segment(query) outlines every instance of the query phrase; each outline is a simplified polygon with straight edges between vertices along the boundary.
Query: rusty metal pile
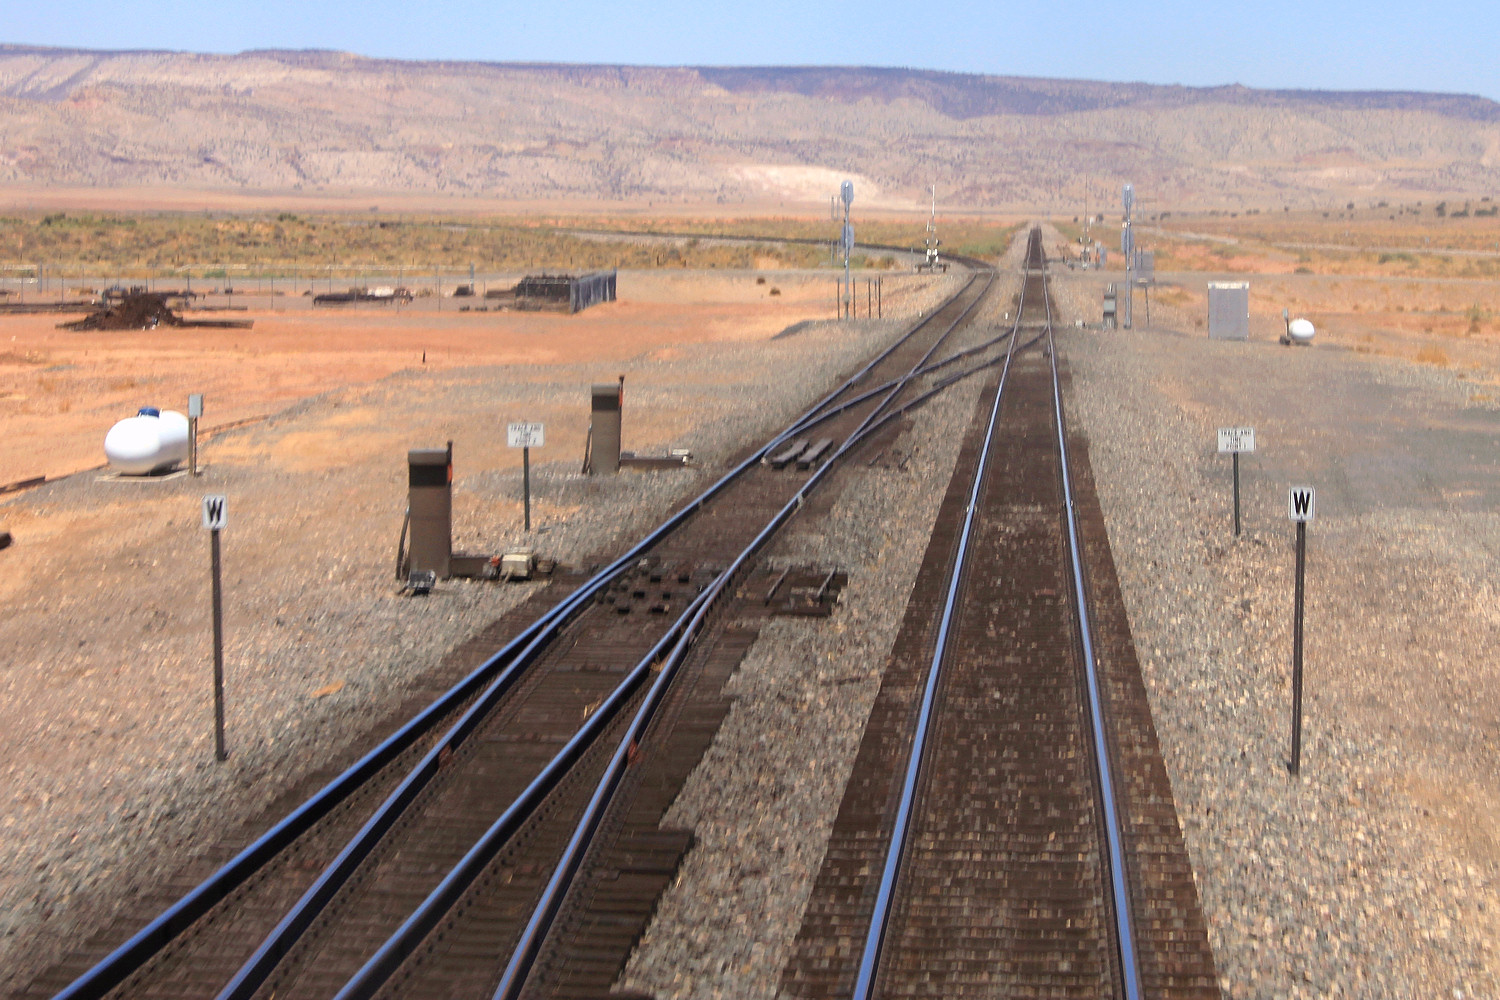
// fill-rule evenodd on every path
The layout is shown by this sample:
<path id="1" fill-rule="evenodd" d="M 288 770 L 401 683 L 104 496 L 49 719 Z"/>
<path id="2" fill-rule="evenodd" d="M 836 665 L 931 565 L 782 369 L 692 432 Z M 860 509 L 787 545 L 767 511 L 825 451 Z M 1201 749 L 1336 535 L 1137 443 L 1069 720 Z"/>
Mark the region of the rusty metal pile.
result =
<path id="1" fill-rule="evenodd" d="M 151 292 L 138 288 L 133 288 L 111 303 L 108 299 L 92 313 L 80 320 L 59 324 L 59 328 L 77 331 L 122 331 L 155 329 L 160 326 L 210 328 L 250 328 L 254 322 L 249 320 L 185 320 L 168 305 L 169 301 L 182 295 L 178 292 Z"/>
<path id="2" fill-rule="evenodd" d="M 80 330 L 140 330 L 153 329 L 161 325 L 180 326 L 184 321 L 167 304 L 169 293 L 160 293 L 132 290 L 111 305 L 107 303 L 82 319 L 58 325 L 61 329 Z"/>

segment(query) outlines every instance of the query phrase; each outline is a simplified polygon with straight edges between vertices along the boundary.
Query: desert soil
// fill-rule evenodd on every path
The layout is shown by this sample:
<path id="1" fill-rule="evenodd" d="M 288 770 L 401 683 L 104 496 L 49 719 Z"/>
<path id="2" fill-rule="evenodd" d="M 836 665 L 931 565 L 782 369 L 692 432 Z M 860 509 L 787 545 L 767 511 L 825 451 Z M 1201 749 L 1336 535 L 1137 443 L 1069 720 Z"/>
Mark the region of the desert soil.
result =
<path id="1" fill-rule="evenodd" d="M 1117 563 L 1227 997 L 1490 997 L 1500 992 L 1500 842 L 1494 649 L 1500 634 L 1493 577 L 1500 546 L 1494 359 L 1483 336 L 1440 341 L 1465 361 L 1415 362 L 1432 333 L 1346 318 L 1309 349 L 1274 344 L 1280 310 L 1258 305 L 1249 344 L 1207 342 L 1191 274 L 1184 300 L 1153 306 L 1153 327 L 1124 334 L 1077 328 L 1062 335 Z M 395 376 L 315 397 L 212 441 L 208 479 L 135 492 L 82 475 L 10 499 L 0 514 L 21 527 L 0 582 L 0 637 L 14 653 L 0 684 L 0 718 L 13 735 L 4 752 L 6 919 L 0 965 L 42 963 L 125 891 L 173 865 L 179 845 L 201 845 L 225 806 L 248 815 L 305 759 L 344 752 L 367 698 L 394 696 L 453 645 L 524 594 L 455 583 L 428 603 L 397 598 L 387 577 L 402 498 L 400 451 L 455 438 L 459 472 L 457 543 L 486 550 L 520 541 L 518 475 L 494 428 L 508 419 L 546 419 L 549 448 L 538 511 L 543 549 L 582 561 L 626 539 L 693 483 L 654 476 L 592 482 L 577 476 L 586 383 L 626 372 L 628 397 L 652 416 L 626 427 L 627 447 L 689 446 L 711 463 L 766 428 L 889 328 L 827 325 L 784 339 L 586 345 L 549 363 L 410 369 L 411 343 Z M 921 545 L 904 534 L 872 536 L 856 516 L 875 510 L 918 524 L 926 510 L 916 497 L 952 466 L 941 441 L 967 417 L 955 399 L 921 419 L 908 441 L 914 474 L 842 492 L 850 506 L 825 536 L 798 540 L 867 570 L 826 630 L 763 638 L 733 681 L 738 707 L 674 818 L 696 824 L 705 850 L 687 865 L 720 899 L 674 890 L 631 975 L 673 997 L 772 995 L 780 951 L 800 920 L 795 880 L 816 869 L 821 849 L 807 835 L 838 808 L 837 775 L 785 783 L 810 751 L 759 739 L 759 725 L 856 744 L 859 709 L 823 687 L 877 687 L 886 622 L 898 620 L 906 593 L 896 571 Z M 238 495 L 232 557 L 239 692 L 232 763 L 215 770 L 207 746 L 202 694 L 206 612 L 196 496 L 218 484 Z M 1318 517 L 1309 532 L 1307 710 L 1302 777 L 1286 775 L 1291 555 L 1284 489 L 1295 481 L 1318 487 Z M 1231 537 L 1228 463 L 1213 452 L 1215 427 L 1254 424 L 1260 450 L 1245 460 L 1245 533 Z M 1095 320 L 1103 277 L 1065 274 L 1057 285 L 1063 319 Z M 713 852 L 749 859 L 733 867 L 712 864 Z"/>
<path id="2" fill-rule="evenodd" d="M 30 396 L 42 378 L 55 379 L 48 397 L 74 401 L 59 419 L 12 411 L 0 428 L 29 442 L 10 453 L 65 470 L 99 462 L 98 442 L 119 411 L 203 389 L 213 421 L 260 418 L 209 438 L 203 477 L 124 483 L 88 470 L 0 499 L 0 518 L 16 541 L 0 554 L 0 724 L 9 735 L 0 751 L 0 996 L 83 939 L 128 896 L 156 882 L 269 804 L 288 783 L 350 753 L 453 648 L 529 595 L 534 588 L 451 581 L 425 600 L 400 596 L 392 568 L 405 500 L 405 451 L 455 442 L 455 548 L 495 553 L 524 543 L 571 566 L 587 566 L 654 526 L 678 500 L 720 475 L 726 458 L 798 414 L 836 378 L 955 287 L 957 276 L 924 277 L 886 288 L 886 306 L 902 320 L 817 323 L 777 339 L 785 327 L 825 313 L 833 282 L 823 275 L 711 274 L 621 275 L 622 301 L 574 316 L 340 314 L 328 317 L 267 313 L 237 343 L 173 332 L 78 336 L 22 319 L 6 320 L 22 349 L 55 352 L 44 364 L 14 366 Z M 691 469 L 595 479 L 580 475 L 590 384 L 626 375 L 624 447 L 650 453 L 681 445 L 700 457 Z M 224 541 L 229 762 L 216 766 L 212 750 L 207 540 L 199 525 L 200 496 L 214 491 L 230 498 Z M 522 532 L 519 452 L 506 448 L 504 425 L 513 419 L 544 422 L 547 445 L 532 452 L 534 532 Z M 109 390 L 110 377 L 143 383 Z"/>
<path id="3" fill-rule="evenodd" d="M 1279 315 L 1254 317 L 1248 343 L 1210 342 L 1190 309 L 1136 331 L 1074 330 L 1065 351 L 1075 377 L 1075 418 L 1084 424 L 1140 657 L 1227 997 L 1494 997 L 1500 989 L 1500 787 L 1495 768 L 1500 681 L 1492 653 L 1500 636 L 1493 577 L 1500 554 L 1500 468 L 1493 340 L 1474 337 L 1448 349 L 1472 352 L 1472 365 L 1415 363 L 1410 338 L 1352 316 L 1304 349 L 1278 346 Z M 1294 530 L 1287 517 L 1287 489 L 1295 483 L 1315 486 L 1318 512 L 1308 531 L 1305 721 L 1301 776 L 1288 776 Z M 1230 461 L 1216 453 L 1216 427 L 1254 425 L 1257 451 L 1242 458 L 1244 532 L 1233 537 Z M 1058 282 L 1066 318 L 1096 319 L 1101 288 L 1096 275 L 1071 275 Z"/>
<path id="4" fill-rule="evenodd" d="M 704 275 L 629 271 L 619 274 L 619 300 L 572 316 L 550 313 L 458 312 L 459 300 L 447 299 L 440 313 L 427 301 L 412 309 L 311 310 L 303 298 L 240 297 L 250 311 L 202 316 L 253 320 L 252 329 L 160 329 L 131 332 L 79 332 L 57 329 L 61 316 L 37 315 L 0 317 L 0 485 L 39 475 L 57 476 L 101 465 L 103 436 L 112 424 L 144 405 L 185 410 L 189 392 L 205 394 L 204 433 L 267 416 L 300 399 L 407 370 L 442 372 L 465 366 L 550 364 L 587 357 L 605 365 L 653 349 L 670 351 L 686 345 L 763 340 L 791 324 L 833 313 L 832 274 L 767 272 Z M 886 283 L 894 308 L 900 309 L 902 276 Z"/>

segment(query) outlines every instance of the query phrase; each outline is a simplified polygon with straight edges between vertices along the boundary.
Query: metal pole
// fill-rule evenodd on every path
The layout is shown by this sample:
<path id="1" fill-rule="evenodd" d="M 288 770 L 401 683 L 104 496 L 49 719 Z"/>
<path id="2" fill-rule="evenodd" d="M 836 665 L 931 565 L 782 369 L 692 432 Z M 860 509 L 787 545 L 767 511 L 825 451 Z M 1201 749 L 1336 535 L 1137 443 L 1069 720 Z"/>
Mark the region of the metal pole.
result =
<path id="1" fill-rule="evenodd" d="M 1238 452 L 1232 453 L 1233 469 L 1234 520 L 1234 533 L 1237 538 L 1241 533 L 1240 473 Z"/>
<path id="2" fill-rule="evenodd" d="M 531 513 L 529 479 L 529 447 L 523 447 L 523 486 L 524 508 L 524 526 L 526 531 L 531 531 Z"/>
<path id="3" fill-rule="evenodd" d="M 1290 773 L 1295 776 L 1300 772 L 1302 714 L 1304 585 L 1305 565 L 1305 522 L 1298 521 L 1297 526 L 1296 553 L 1296 574 L 1294 604 L 1293 700 Z"/>
<path id="4" fill-rule="evenodd" d="M 845 318 L 850 318 L 850 308 L 853 298 L 850 270 L 850 256 L 851 248 L 846 240 L 844 247 L 844 267 L 845 273 L 844 284 L 845 306 L 844 310 Z M 844 223 L 847 231 L 849 220 L 848 204 L 845 205 Z"/>
<path id="5" fill-rule="evenodd" d="M 220 530 L 214 529 L 210 531 L 211 539 L 212 585 L 212 611 L 214 666 L 215 756 L 221 762 L 227 759 L 224 731 L 223 676 L 222 605 Z"/>
<path id="6" fill-rule="evenodd" d="M 189 427 L 189 453 L 190 475 L 196 478 L 199 474 L 198 464 L 197 431 L 198 418 L 190 415 L 188 419 Z"/>

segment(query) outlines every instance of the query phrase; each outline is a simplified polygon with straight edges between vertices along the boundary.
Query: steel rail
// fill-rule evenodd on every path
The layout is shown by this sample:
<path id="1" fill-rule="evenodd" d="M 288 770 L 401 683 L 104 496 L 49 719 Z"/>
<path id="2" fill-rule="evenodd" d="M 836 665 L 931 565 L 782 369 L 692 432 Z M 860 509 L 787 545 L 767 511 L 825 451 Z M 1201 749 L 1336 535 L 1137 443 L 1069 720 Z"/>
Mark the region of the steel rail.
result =
<path id="1" fill-rule="evenodd" d="M 976 273 L 957 291 L 779 433 L 569 595 L 547 611 L 465 677 L 217 870 L 54 996 L 54 1000 L 99 1000 L 173 942 L 180 934 L 253 877 L 285 850 L 478 691 L 511 686 L 515 671 L 508 670 L 537 639 L 554 634 L 620 574 L 710 500 L 867 375 L 876 366 L 967 292 L 980 276 Z"/>
<path id="2" fill-rule="evenodd" d="M 891 411 L 869 429 L 871 435 L 887 424 L 923 404 L 949 387 L 974 375 L 1003 363 L 1007 360 L 1007 355 L 980 363 L 935 383 L 932 387 Z M 1024 350 L 1038 343 L 1043 337 L 1039 336 L 1019 345 L 1018 350 Z"/>
<path id="3" fill-rule="evenodd" d="M 697 595 L 674 625 L 635 666 L 521 794 L 504 811 L 421 903 L 337 993 L 335 1000 L 372 996 L 391 976 L 421 940 L 429 934 L 487 866 L 598 737 L 608 727 L 645 677 L 681 646 L 683 633 L 694 614 L 710 600 L 710 587 Z"/>
<path id="4" fill-rule="evenodd" d="M 894 343 L 843 384 L 839 389 L 831 393 L 765 446 L 760 453 L 763 455 L 790 438 L 895 384 L 896 380 L 887 381 L 835 407 L 834 401 L 904 342 L 900 341 Z M 986 282 L 976 298 L 944 332 L 918 365 L 924 363 L 942 342 L 983 297 L 993 280 L 994 272 L 990 269 L 971 276 L 965 285 L 912 329 L 911 335 L 937 318 L 940 313 L 954 303 L 973 286 L 983 272 L 986 276 Z"/>
<path id="5" fill-rule="evenodd" d="M 939 680 L 963 578 L 969 544 L 997 426 L 1000 409 L 1021 321 L 1022 308 L 1018 308 L 1002 373 L 995 393 L 985 437 L 967 504 L 933 655 L 928 670 L 892 833 L 863 950 L 853 994 L 854 1000 L 868 1000 L 872 995 L 889 922 L 890 912 L 908 838 L 925 752 L 927 736 L 935 706 Z M 1021 306 L 1024 306 L 1025 286 L 1023 282 Z"/>
<path id="6" fill-rule="evenodd" d="M 267 979 L 436 775 L 448 754 L 456 751 L 477 728 L 550 641 L 563 620 L 570 619 L 605 583 L 600 583 L 587 595 L 582 588 L 562 603 L 569 608 L 566 618 L 558 617 L 553 628 L 534 636 L 442 737 L 438 740 L 287 912 L 217 996 L 217 1000 L 248 1000 Z M 647 549 L 740 474 L 754 465 L 781 440 L 780 435 L 757 451 L 598 575 L 612 578 L 634 562 Z M 852 377 L 857 380 L 897 348 L 898 340 Z M 975 299 L 938 339 L 939 344 L 974 307 Z M 847 389 L 849 381 L 814 407 L 811 414 Z M 913 328 L 913 333 L 930 322 L 930 318 Z M 923 356 L 929 358 L 936 345 Z"/>
<path id="7" fill-rule="evenodd" d="M 980 296 L 960 314 L 933 346 L 845 440 L 829 460 L 820 466 L 711 587 L 712 595 L 697 612 L 662 669 L 600 781 L 516 947 L 514 948 L 492 1000 L 518 1000 L 555 916 L 624 773 L 632 746 L 639 742 L 665 695 L 714 600 L 747 562 L 800 509 L 807 495 L 837 466 L 840 459 L 873 432 L 877 419 L 889 404 L 920 371 L 945 339 L 979 305 L 993 281 L 993 271 Z M 356 1000 L 342 995 L 338 1000 Z"/>
<path id="8" fill-rule="evenodd" d="M 1115 918 L 1115 937 L 1126 1000 L 1140 1000 L 1141 992 L 1138 955 L 1135 944 L 1121 833 L 1090 627 L 1074 501 L 1068 463 L 1050 298 L 1043 282 L 1043 304 L 1047 313 L 1045 333 L 1051 370 L 1071 563 L 1089 702 L 1090 729 L 1103 812 L 1103 822 L 1110 872 L 1111 903 Z M 892 837 L 852 998 L 868 1000 L 873 994 L 896 885 L 909 828 L 942 663 L 965 565 L 965 560 L 980 488 L 989 456 L 1010 359 L 1009 354 L 993 408 L 950 579 L 934 655 L 929 668 Z M 1014 329 L 1010 348 L 1014 352 Z"/>
<path id="9" fill-rule="evenodd" d="M 630 678 L 638 678 L 645 667 L 659 662 L 659 673 L 633 723 L 617 749 L 548 886 L 511 959 L 501 985 L 522 983 L 580 856 L 621 777 L 630 746 L 653 715 L 709 610 L 735 574 L 801 506 L 808 494 L 850 449 L 863 442 L 882 422 L 875 421 L 887 405 L 924 366 L 949 335 L 979 305 L 994 279 L 992 271 L 978 297 L 958 315 L 910 370 L 906 380 L 894 385 L 885 399 L 872 410 L 829 459 L 819 467 L 723 573 L 684 612 L 670 634 L 680 636 L 670 655 L 658 662 L 653 654 L 633 671 Z M 501 847 L 518 823 L 512 805 L 339 992 L 338 1000 L 372 997 L 420 943 Z M 550 782 L 542 792 L 556 786 L 567 769 L 550 765 L 545 770 Z M 589 718 L 604 725 L 605 705 Z M 611 697 L 611 713 L 626 700 Z"/>
<path id="10" fill-rule="evenodd" d="M 929 364 L 899 379 L 888 380 L 825 410 L 798 427 L 796 433 L 801 433 L 885 391 L 906 379 L 930 375 L 959 361 L 995 346 L 1010 337 L 1012 333 L 1008 332 L 974 347 L 966 349 L 940 361 Z M 941 388 L 986 367 L 991 367 L 1002 359 L 994 359 L 961 372 L 959 376 L 942 379 L 934 385 Z M 904 404 L 901 410 L 908 408 L 909 404 Z M 928 394 L 924 394 L 921 398 L 926 399 Z"/>
<path id="11" fill-rule="evenodd" d="M 934 397 L 950 386 L 1006 361 L 1008 354 L 980 362 L 934 382 L 930 388 L 887 413 L 870 428 L 870 434 Z M 981 345 L 988 348 L 1011 337 L 1013 332 L 1008 332 Z M 1036 344 L 1044 338 L 1045 334 L 1039 335 L 1021 344 L 1018 349 L 1023 350 Z M 946 365 L 945 361 L 927 367 L 921 374 L 929 374 Z M 957 357 L 973 354 L 974 350 L 967 350 Z"/>
<path id="12" fill-rule="evenodd" d="M 1141 1000 L 1142 990 L 1125 859 L 1124 838 L 1115 789 L 1112 760 L 1104 715 L 1103 699 L 1091 634 L 1089 609 L 1068 457 L 1065 420 L 1057 364 L 1050 299 L 1044 282 L 1044 301 L 1047 307 L 1048 354 L 1052 373 L 1054 409 L 1059 446 L 1071 565 L 1085 673 L 1092 744 L 1103 812 L 1103 823 L 1107 849 L 1115 932 L 1126 1000 Z"/>

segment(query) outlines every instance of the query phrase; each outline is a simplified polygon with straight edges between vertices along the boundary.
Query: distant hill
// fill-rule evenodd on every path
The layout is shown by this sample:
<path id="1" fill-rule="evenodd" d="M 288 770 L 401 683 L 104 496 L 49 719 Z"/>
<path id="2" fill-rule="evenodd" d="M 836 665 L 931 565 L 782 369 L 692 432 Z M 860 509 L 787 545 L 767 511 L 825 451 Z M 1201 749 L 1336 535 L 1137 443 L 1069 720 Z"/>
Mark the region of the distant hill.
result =
<path id="1" fill-rule="evenodd" d="M 397 192 L 518 199 L 598 199 L 664 202 L 822 202 L 846 175 L 857 178 L 863 203 L 910 204 L 933 182 L 947 204 L 977 207 L 1077 206 L 1089 182 L 1102 194 L 1128 178 L 1155 203 L 1314 204 L 1374 192 L 1395 197 L 1500 192 L 1500 104 L 1478 97 L 1444 94 L 1198 88 L 991 76 L 880 68 L 659 68 L 382 60 L 324 51 L 263 51 L 224 56 L 142 51 L 100 52 L 0 46 L 0 184 L 351 193 Z"/>

